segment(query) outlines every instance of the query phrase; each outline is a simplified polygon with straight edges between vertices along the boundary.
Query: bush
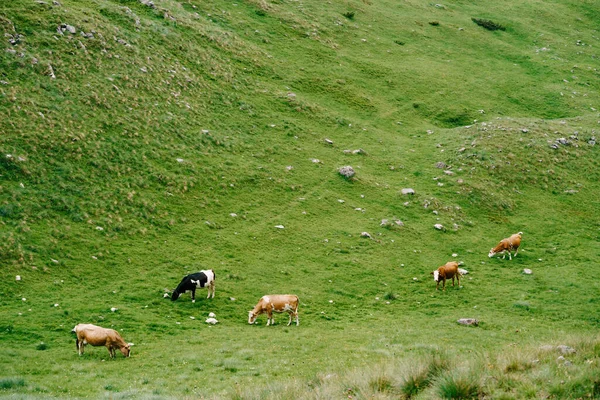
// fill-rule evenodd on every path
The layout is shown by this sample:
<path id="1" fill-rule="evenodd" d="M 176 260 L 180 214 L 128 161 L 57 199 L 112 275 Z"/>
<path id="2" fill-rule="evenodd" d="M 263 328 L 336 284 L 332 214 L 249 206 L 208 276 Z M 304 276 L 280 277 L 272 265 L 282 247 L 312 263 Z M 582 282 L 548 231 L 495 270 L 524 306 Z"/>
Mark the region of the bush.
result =
<path id="1" fill-rule="evenodd" d="M 348 19 L 353 20 L 355 16 L 355 12 L 353 11 L 348 11 L 344 13 L 343 12 L 343 16 L 347 18 Z"/>
<path id="2" fill-rule="evenodd" d="M 482 19 L 472 18 L 472 21 L 478 25 L 484 28 L 492 31 L 496 30 L 500 30 L 505 31 L 506 29 L 505 27 L 490 20 Z"/>

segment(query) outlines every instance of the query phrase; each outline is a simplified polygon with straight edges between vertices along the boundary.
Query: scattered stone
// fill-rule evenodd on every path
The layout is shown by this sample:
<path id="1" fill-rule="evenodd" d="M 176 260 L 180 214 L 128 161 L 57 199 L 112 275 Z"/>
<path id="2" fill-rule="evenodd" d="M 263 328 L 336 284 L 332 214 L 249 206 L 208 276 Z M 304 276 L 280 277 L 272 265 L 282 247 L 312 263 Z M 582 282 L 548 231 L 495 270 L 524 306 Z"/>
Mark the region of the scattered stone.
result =
<path id="1" fill-rule="evenodd" d="M 324 139 L 324 140 L 327 144 L 332 145 L 333 145 L 333 141 L 327 138 Z"/>
<path id="2" fill-rule="evenodd" d="M 16 281 L 21 281 L 21 277 L 22 276 L 18 275 L 15 277 Z"/>
<path id="3" fill-rule="evenodd" d="M 444 230 L 444 226 L 441 224 L 435 224 L 434 227 L 435 229 L 440 230 Z"/>
<path id="4" fill-rule="evenodd" d="M 210 324 L 214 325 L 218 323 L 218 321 L 214 318 L 207 318 L 205 322 L 209 324 Z"/>
<path id="5" fill-rule="evenodd" d="M 163 298 L 168 298 L 169 296 L 169 294 L 168 293 L 164 293 Z"/>
<path id="6" fill-rule="evenodd" d="M 574 194 L 578 193 L 578 190 L 571 189 L 569 190 L 565 190 L 564 193 L 570 194 Z"/>
<path id="7" fill-rule="evenodd" d="M 439 169 L 447 169 L 448 167 L 448 165 L 443 162 L 440 161 L 435 164 L 435 167 Z"/>
<path id="8" fill-rule="evenodd" d="M 339 174 L 346 178 L 347 179 L 354 177 L 355 173 L 354 169 L 350 166 L 346 166 L 342 167 L 338 170 Z"/>
<path id="9" fill-rule="evenodd" d="M 468 270 L 462 268 L 458 268 L 458 272 L 462 275 L 465 275 L 469 273 Z"/>
<path id="10" fill-rule="evenodd" d="M 413 195 L 415 194 L 415 190 L 411 188 L 403 188 L 401 191 L 402 195 Z"/>
<path id="11" fill-rule="evenodd" d="M 366 238 L 372 239 L 372 236 L 367 232 L 362 232 L 360 235 L 361 237 Z"/>
<path id="12" fill-rule="evenodd" d="M 309 160 L 311 160 L 311 162 L 316 163 L 320 163 L 321 161 L 319 159 L 313 158 Z"/>
<path id="13" fill-rule="evenodd" d="M 531 269 L 527 269 L 527 268 L 523 270 L 523 273 L 529 275 L 533 274 L 532 273 L 532 270 Z"/>
<path id="14" fill-rule="evenodd" d="M 594 146 L 596 144 L 596 140 L 595 136 L 592 136 L 588 142 L 588 144 L 591 144 L 589 145 Z"/>
<path id="15" fill-rule="evenodd" d="M 449 170 L 445 170 L 444 173 L 445 174 L 450 176 L 454 175 L 454 172 Z"/>
<path id="16" fill-rule="evenodd" d="M 356 154 L 365 155 L 367 154 L 365 150 L 361 148 L 359 149 L 354 150 L 353 149 L 352 154 Z"/>
<path id="17" fill-rule="evenodd" d="M 176 161 L 179 163 L 183 163 L 185 160 L 181 158 L 176 158 Z"/>
<path id="18" fill-rule="evenodd" d="M 116 312 L 118 309 L 119 308 L 113 307 L 109 310 L 112 312 Z"/>
<path id="19" fill-rule="evenodd" d="M 208 316 L 210 318 L 215 318 L 216 316 L 217 315 L 212 312 L 210 312 Z"/>
<path id="20" fill-rule="evenodd" d="M 458 319 L 457 322 L 458 324 L 476 326 L 478 326 L 479 322 L 477 319 L 469 318 Z"/>
<path id="21" fill-rule="evenodd" d="M 285 229 L 284 225 L 276 225 L 275 228 L 280 229 Z"/>

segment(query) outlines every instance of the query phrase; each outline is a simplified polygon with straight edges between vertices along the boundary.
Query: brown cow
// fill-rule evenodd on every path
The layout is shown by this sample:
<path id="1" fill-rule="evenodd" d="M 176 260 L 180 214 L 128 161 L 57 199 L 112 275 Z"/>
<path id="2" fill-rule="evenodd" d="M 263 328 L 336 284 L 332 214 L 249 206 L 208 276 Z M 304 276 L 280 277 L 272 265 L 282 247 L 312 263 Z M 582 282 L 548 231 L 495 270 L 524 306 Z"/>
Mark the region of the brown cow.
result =
<path id="1" fill-rule="evenodd" d="M 131 344 L 125 342 L 117 331 L 113 329 L 105 328 L 90 324 L 77 324 L 72 331 L 77 334 L 76 344 L 79 355 L 84 354 L 84 347 L 87 343 L 93 346 L 106 346 L 109 352 L 111 358 L 115 358 L 115 349 L 118 348 L 125 357 L 129 357 Z"/>
<path id="2" fill-rule="evenodd" d="M 251 324 L 255 323 L 257 316 L 263 313 L 267 313 L 267 326 L 274 323 L 273 312 L 277 312 L 280 313 L 285 312 L 289 313 L 289 321 L 287 325 L 289 326 L 292 321 L 292 317 L 295 317 L 296 325 L 299 326 L 298 310 L 299 300 L 297 295 L 264 295 L 259 301 L 253 310 L 249 311 L 249 316 L 248 323 Z"/>
<path id="3" fill-rule="evenodd" d="M 507 251 L 509 255 L 509 260 L 512 260 L 511 251 L 515 250 L 514 256 L 516 257 L 519 247 L 521 243 L 521 238 L 524 232 L 519 232 L 512 235 L 508 238 L 502 239 L 499 244 L 495 247 L 491 249 L 488 255 L 490 258 L 499 253 L 503 254 L 503 258 L 504 260 Z"/>
<path id="4" fill-rule="evenodd" d="M 441 266 L 436 270 L 430 273 L 434 276 L 434 280 L 436 283 L 436 290 L 438 290 L 439 285 L 440 281 L 443 281 L 443 290 L 445 290 L 445 284 L 447 279 L 452 279 L 453 287 L 455 276 L 460 288 L 460 277 L 461 273 L 459 272 L 458 263 L 453 261 L 449 261 L 445 265 Z"/>

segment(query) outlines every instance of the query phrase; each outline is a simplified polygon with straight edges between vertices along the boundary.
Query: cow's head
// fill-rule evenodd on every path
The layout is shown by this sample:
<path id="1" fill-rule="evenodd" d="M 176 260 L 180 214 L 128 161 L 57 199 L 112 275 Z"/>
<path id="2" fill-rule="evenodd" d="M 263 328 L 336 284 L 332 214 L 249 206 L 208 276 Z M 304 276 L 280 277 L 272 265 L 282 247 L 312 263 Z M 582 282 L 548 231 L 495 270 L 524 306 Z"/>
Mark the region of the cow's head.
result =
<path id="1" fill-rule="evenodd" d="M 257 315 L 251 310 L 248 315 L 248 323 L 250 324 L 254 324 L 255 320 L 256 322 Z"/>
<path id="2" fill-rule="evenodd" d="M 439 280 L 439 271 L 437 270 L 435 270 L 431 272 L 431 275 L 433 275 L 435 283 L 436 282 L 440 281 Z"/>
<path id="3" fill-rule="evenodd" d="M 492 248 L 489 253 L 488 256 L 489 258 L 493 257 L 496 253 L 494 252 L 494 248 Z"/>
<path id="4" fill-rule="evenodd" d="M 127 343 L 127 345 L 120 347 L 120 350 L 122 354 L 126 357 L 130 357 L 131 349 L 131 345 L 132 347 L 133 343 Z"/>

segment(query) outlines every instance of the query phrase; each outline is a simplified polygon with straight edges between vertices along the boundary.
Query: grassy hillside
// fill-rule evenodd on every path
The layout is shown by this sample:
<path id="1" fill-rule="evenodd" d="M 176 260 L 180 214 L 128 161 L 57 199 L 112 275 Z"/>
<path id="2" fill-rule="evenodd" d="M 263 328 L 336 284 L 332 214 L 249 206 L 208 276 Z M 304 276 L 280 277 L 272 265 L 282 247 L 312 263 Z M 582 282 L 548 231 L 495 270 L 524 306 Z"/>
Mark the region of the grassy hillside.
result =
<path id="1" fill-rule="evenodd" d="M 318 398 L 338 398 L 406 395 L 401 383 L 417 373 L 402 365 L 427 366 L 442 352 L 447 362 L 419 394 L 422 398 L 443 397 L 442 381 L 458 381 L 455 368 L 478 384 L 474 396 L 499 398 L 598 397 L 599 284 L 593 278 L 600 252 L 600 161 L 598 139 L 600 101 L 598 9 L 592 1 L 497 1 L 493 5 L 459 1 L 438 4 L 419 1 L 268 1 L 14 0 L 0 4 L 0 306 L 0 397 L 224 398 Z M 71 328 L 82 321 L 116 328 L 133 346 L 132 359 L 108 361 L 106 349 L 88 347 L 85 356 L 77 357 Z M 247 325 L 247 312 L 263 294 L 286 292 L 300 296 L 300 326 L 265 325 Z M 175 303 L 166 298 L 186 273 L 210 268 L 217 273 L 217 296 L 209 301 L 201 290 L 194 305 L 186 294 Z M 450 260 L 462 261 L 469 272 L 458 287 L 436 292 L 430 271 Z M 501 238 L 523 230 L 522 249 L 513 261 L 486 257 Z M 555 353 L 538 354 L 540 346 L 565 344 L 578 349 L 577 355 L 564 355 L 574 368 L 557 367 Z M 506 369 L 479 368 L 491 358 L 520 376 L 510 383 L 497 378 Z M 479 318 L 477 329 L 456 325 L 457 318 Z M 347 180 L 337 172 L 341 166 L 352 166 L 357 175 Z M 503 28 L 491 31 L 472 20 L 489 20 Z M 212 311 L 220 323 L 209 327 L 204 321 Z M 415 195 L 402 195 L 402 188 L 413 188 Z"/>

